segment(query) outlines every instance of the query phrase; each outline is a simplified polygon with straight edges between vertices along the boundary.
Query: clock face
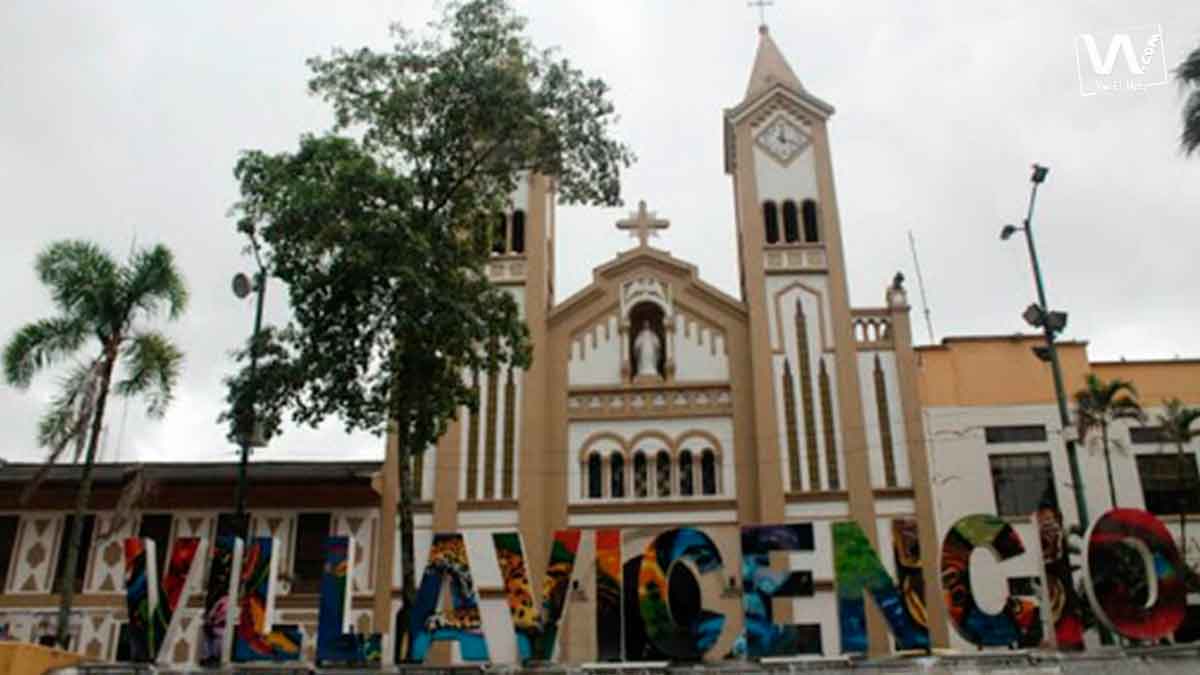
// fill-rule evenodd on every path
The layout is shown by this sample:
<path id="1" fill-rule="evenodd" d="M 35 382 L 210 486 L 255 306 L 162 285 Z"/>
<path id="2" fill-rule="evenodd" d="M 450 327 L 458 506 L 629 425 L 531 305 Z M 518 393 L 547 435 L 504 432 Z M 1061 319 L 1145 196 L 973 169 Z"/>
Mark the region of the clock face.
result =
<path id="1" fill-rule="evenodd" d="M 810 143 L 809 139 L 800 129 L 783 118 L 777 118 L 764 129 L 757 137 L 758 143 L 773 156 L 782 163 L 787 163 L 802 152 Z"/>

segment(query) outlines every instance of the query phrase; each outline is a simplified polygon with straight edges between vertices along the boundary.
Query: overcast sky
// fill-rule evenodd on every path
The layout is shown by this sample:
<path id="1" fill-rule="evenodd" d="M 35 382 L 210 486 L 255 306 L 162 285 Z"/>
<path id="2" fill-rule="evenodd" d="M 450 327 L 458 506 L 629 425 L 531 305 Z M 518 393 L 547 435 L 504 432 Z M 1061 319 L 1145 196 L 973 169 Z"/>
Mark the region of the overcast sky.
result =
<path id="1" fill-rule="evenodd" d="M 1024 217 L 1031 161 L 1051 166 L 1035 220 L 1051 305 L 1071 312 L 1067 337 L 1089 340 L 1092 359 L 1200 357 L 1197 304 L 1200 209 L 1200 158 L 1186 160 L 1177 149 L 1181 95 L 1173 84 L 1139 91 L 1081 97 L 1075 36 L 1094 32 L 1104 52 L 1107 32 L 1161 24 L 1168 69 L 1200 42 L 1200 4 L 1176 0 L 1111 2 L 1023 2 L 819 3 L 779 0 L 767 11 L 771 32 L 807 89 L 838 108 L 830 124 L 835 177 L 855 306 L 878 306 L 895 270 L 906 272 L 914 305 L 919 303 L 906 232 L 915 233 L 937 336 L 1021 331 L 1020 311 L 1035 297 L 1023 243 L 998 241 L 999 227 Z M 389 22 L 418 27 L 434 15 L 431 2 L 79 2 L 12 0 L 0 3 L 0 192 L 5 216 L 0 278 L 6 300 L 0 335 L 6 342 L 20 325 L 53 312 L 31 268 L 36 252 L 55 239 L 86 236 L 121 256 L 136 244 L 164 243 L 175 251 L 193 293 L 190 311 L 167 329 L 188 355 L 177 398 L 164 421 L 146 421 L 139 402 L 110 405 L 103 460 L 232 459 L 235 455 L 215 421 L 224 396 L 220 380 L 231 366 L 226 354 L 251 331 L 253 304 L 233 298 L 228 279 L 250 266 L 227 210 L 237 196 L 231 169 L 241 149 L 291 150 L 301 132 L 323 130 L 331 120 L 325 105 L 306 95 L 306 58 L 339 47 L 387 47 Z M 618 132 L 640 158 L 622 180 L 626 202 L 642 200 L 673 224 L 658 245 L 697 265 L 704 279 L 737 296 L 732 191 L 722 165 L 722 111 L 742 98 L 756 44 L 758 16 L 743 0 L 558 1 L 518 2 L 538 46 L 556 45 L 588 73 L 606 79 L 622 117 Z M 557 290 L 561 300 L 590 282 L 592 269 L 630 245 L 612 226 L 626 209 L 559 210 Z M 0 386 L 0 458 L 35 459 L 34 427 L 55 382 L 51 375 L 25 393 Z M 291 430 L 258 455 L 264 458 L 382 456 L 381 440 L 345 434 L 333 423 L 323 430 Z M 268 321 L 287 318 L 285 290 L 277 284 L 268 291 Z M 915 337 L 924 344 L 929 337 L 914 313 Z"/>

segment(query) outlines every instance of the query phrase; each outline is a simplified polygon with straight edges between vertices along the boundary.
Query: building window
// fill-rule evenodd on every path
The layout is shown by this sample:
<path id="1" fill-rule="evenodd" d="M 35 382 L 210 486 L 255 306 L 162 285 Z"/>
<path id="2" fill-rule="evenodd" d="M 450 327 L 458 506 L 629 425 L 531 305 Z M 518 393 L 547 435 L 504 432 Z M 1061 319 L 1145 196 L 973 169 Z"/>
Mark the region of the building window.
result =
<path id="1" fill-rule="evenodd" d="M 633 468 L 634 496 L 640 498 L 644 498 L 648 496 L 648 483 L 647 464 L 645 455 L 640 451 L 635 454 Z"/>
<path id="2" fill-rule="evenodd" d="M 783 216 L 785 241 L 791 243 L 799 241 L 799 224 L 797 210 L 795 202 L 791 200 L 785 200 L 782 208 Z"/>
<path id="3" fill-rule="evenodd" d="M 1131 442 L 1135 444 L 1162 444 L 1170 442 L 1161 427 L 1156 426 L 1154 427 L 1134 427 L 1129 429 Z"/>
<path id="4" fill-rule="evenodd" d="M 588 498 L 598 499 L 602 497 L 602 488 L 603 484 L 602 475 L 602 463 L 599 454 L 591 454 L 588 459 L 587 468 Z"/>
<path id="5" fill-rule="evenodd" d="M 778 243 L 779 239 L 779 229 L 777 208 L 774 202 L 770 201 L 766 201 L 763 205 L 763 211 L 765 232 L 766 244 L 773 244 Z"/>
<path id="6" fill-rule="evenodd" d="M 805 242 L 814 243 L 820 241 L 819 228 L 817 206 L 815 201 L 808 199 L 803 201 L 802 206 L 802 212 Z"/>
<path id="7" fill-rule="evenodd" d="M 657 495 L 661 497 L 666 496 L 670 496 L 672 491 L 671 470 L 671 460 L 669 454 L 665 451 L 661 451 L 657 454 L 656 465 L 656 485 Z"/>
<path id="8" fill-rule="evenodd" d="M 523 253 L 525 249 L 525 213 L 521 210 L 515 210 L 512 216 L 512 237 L 511 250 L 515 253 Z"/>
<path id="9" fill-rule="evenodd" d="M 610 496 L 617 498 L 623 498 L 625 495 L 625 486 L 624 461 L 620 453 L 614 452 L 610 458 Z"/>
<path id="10" fill-rule="evenodd" d="M 989 457 L 998 516 L 1026 516 L 1034 512 L 1041 506 L 1057 507 L 1057 499 L 1053 481 L 1053 472 L 1049 453 L 993 455 Z"/>
<path id="11" fill-rule="evenodd" d="M 80 540 L 79 552 L 74 572 L 75 587 L 76 593 L 82 590 L 87 563 L 91 547 L 95 521 L 95 515 L 85 515 Z M 69 543 L 74 525 L 74 514 L 66 516 L 60 542 L 58 559 L 53 579 L 52 592 L 59 593 L 63 592 L 62 582 L 68 556 Z"/>
<path id="12" fill-rule="evenodd" d="M 19 523 L 19 517 L 14 515 L 0 516 L 0 595 L 5 590 L 4 585 L 10 567 L 14 544 Z"/>
<path id="13" fill-rule="evenodd" d="M 1139 476 L 1143 491 L 1146 510 L 1156 514 L 1177 514 L 1184 508 L 1188 514 L 1200 512 L 1200 492 L 1197 488 L 1198 474 L 1195 456 L 1190 453 L 1181 456 L 1176 453 L 1166 453 L 1151 455 L 1137 455 L 1136 459 Z"/>
<path id="14" fill-rule="evenodd" d="M 701 462 L 701 486 L 703 495 L 713 495 L 717 494 L 717 481 L 715 455 L 711 449 L 707 449 L 702 453 Z"/>
<path id="15" fill-rule="evenodd" d="M 692 453 L 688 450 L 683 450 L 680 455 L 679 460 L 679 470 L 680 496 L 694 496 L 694 483 Z"/>
<path id="16" fill-rule="evenodd" d="M 1044 425 L 1011 425 L 1007 426 L 989 426 L 985 428 L 985 441 L 990 444 L 1043 442 L 1047 440 L 1047 433 Z"/>
<path id="17" fill-rule="evenodd" d="M 494 227 L 492 242 L 492 252 L 495 254 L 504 254 L 507 248 L 507 218 L 505 214 L 501 213 L 497 217 Z"/>
<path id="18" fill-rule="evenodd" d="M 235 513 L 220 513 L 217 518 L 217 536 L 243 536 L 243 529 Z M 245 518 L 246 520 L 245 533 L 249 534 L 248 527 L 250 515 L 246 513 Z"/>
<path id="19" fill-rule="evenodd" d="M 293 582 L 290 589 L 294 593 L 315 593 L 319 592 L 325 559 L 325 543 L 331 529 L 331 513 L 300 513 L 297 520 L 297 532 L 293 557 Z"/>
<path id="20" fill-rule="evenodd" d="M 129 662 L 131 659 L 131 654 L 129 640 L 129 626 L 128 622 L 120 622 L 117 640 L 117 644 L 114 656 L 114 661 L 121 662 Z"/>
<path id="21" fill-rule="evenodd" d="M 156 551 L 155 557 L 159 578 L 162 578 L 165 570 L 165 562 L 170 543 L 172 516 L 168 514 L 144 514 L 139 525 L 138 538 L 154 540 Z"/>

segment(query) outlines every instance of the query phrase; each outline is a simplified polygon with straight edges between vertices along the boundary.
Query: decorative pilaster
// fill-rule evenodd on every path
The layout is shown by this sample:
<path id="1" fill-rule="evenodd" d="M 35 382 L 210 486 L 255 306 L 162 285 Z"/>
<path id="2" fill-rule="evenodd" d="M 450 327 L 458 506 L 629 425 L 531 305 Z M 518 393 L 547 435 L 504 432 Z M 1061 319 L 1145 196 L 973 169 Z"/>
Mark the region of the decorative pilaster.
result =
<path id="1" fill-rule="evenodd" d="M 828 490 L 840 490 L 840 481 L 837 457 L 836 436 L 834 424 L 834 416 L 829 377 L 826 370 L 824 359 L 820 359 L 819 385 L 822 408 L 828 484 Z"/>
<path id="2" fill-rule="evenodd" d="M 504 427 L 503 481 L 502 494 L 504 499 L 512 499 L 514 494 L 515 420 L 515 392 L 514 371 L 510 365 L 505 389 L 504 408 L 505 412 Z"/>
<path id="3" fill-rule="evenodd" d="M 794 384 L 789 362 L 785 357 L 782 384 L 788 452 L 790 481 L 789 486 L 790 491 L 798 491 L 802 489 L 802 483 L 800 469 L 799 447 L 795 406 Z"/>
<path id="4" fill-rule="evenodd" d="M 500 375 L 498 369 L 488 372 L 486 390 L 486 404 L 485 423 L 483 493 L 484 499 L 493 499 L 495 495 L 495 482 L 497 415 L 498 393 L 497 381 Z"/>
<path id="5" fill-rule="evenodd" d="M 477 479 L 478 469 L 478 436 L 478 412 L 468 409 L 467 416 L 467 458 L 466 481 L 466 499 L 472 501 L 477 499 L 478 493 L 478 483 Z M 479 374 L 476 370 L 472 375 L 472 387 L 478 396 L 480 389 Z"/>
<path id="6" fill-rule="evenodd" d="M 885 477 L 886 487 L 894 487 L 898 484 L 896 472 L 892 432 L 885 377 L 878 354 L 874 358 L 874 383 Z"/>

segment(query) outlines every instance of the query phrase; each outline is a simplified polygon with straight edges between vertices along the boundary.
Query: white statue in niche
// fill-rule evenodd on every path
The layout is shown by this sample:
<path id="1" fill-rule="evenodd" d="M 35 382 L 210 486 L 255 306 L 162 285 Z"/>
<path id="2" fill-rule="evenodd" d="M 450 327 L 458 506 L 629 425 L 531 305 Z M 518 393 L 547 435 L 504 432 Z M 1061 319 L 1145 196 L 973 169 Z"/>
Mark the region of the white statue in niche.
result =
<path id="1" fill-rule="evenodd" d="M 658 367 L 662 346 L 659 337 L 651 327 L 649 321 L 643 321 L 634 342 L 636 369 L 635 378 L 648 377 L 657 379 L 661 376 Z"/>

